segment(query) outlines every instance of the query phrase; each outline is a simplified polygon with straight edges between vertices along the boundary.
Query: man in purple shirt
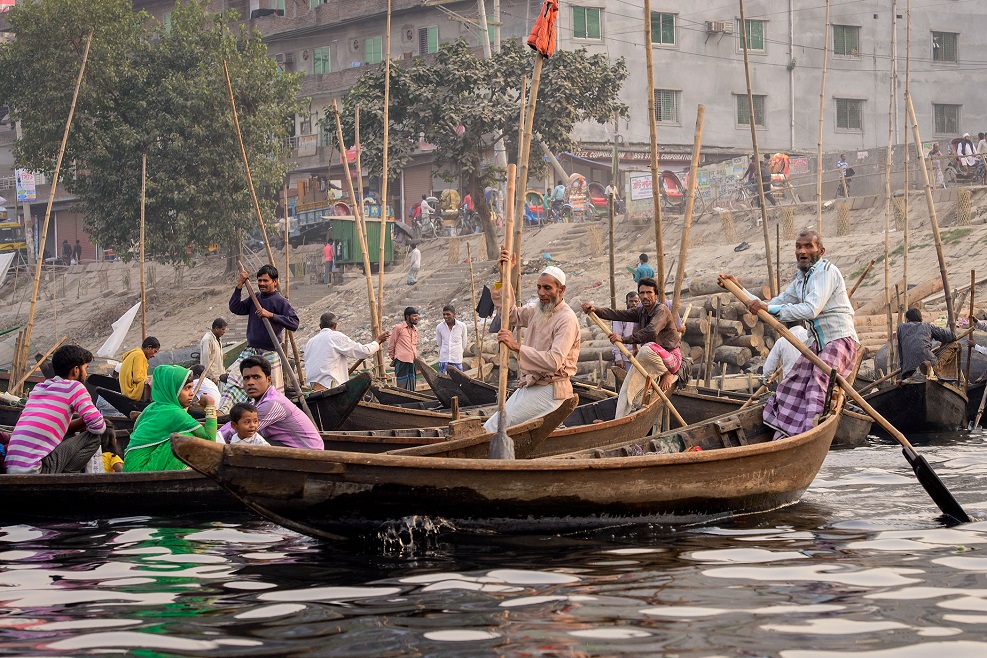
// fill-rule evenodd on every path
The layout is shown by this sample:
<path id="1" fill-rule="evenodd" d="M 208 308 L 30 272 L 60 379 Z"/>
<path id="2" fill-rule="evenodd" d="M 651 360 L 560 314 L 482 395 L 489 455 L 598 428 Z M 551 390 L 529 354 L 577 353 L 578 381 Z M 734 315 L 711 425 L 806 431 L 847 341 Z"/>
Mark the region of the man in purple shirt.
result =
<path id="1" fill-rule="evenodd" d="M 218 407 L 219 413 L 227 413 L 234 403 L 249 401 L 240 380 L 239 362 L 251 356 L 259 356 L 268 360 L 272 367 L 272 382 L 279 391 L 284 392 L 284 381 L 281 361 L 264 325 L 263 317 L 269 320 L 279 342 L 285 329 L 295 332 L 299 325 L 298 315 L 288 301 L 277 290 L 279 272 L 273 265 L 264 265 L 257 272 L 257 297 L 262 308 L 258 311 L 249 296 L 242 299 L 242 289 L 250 277 L 241 266 L 238 282 L 229 301 L 229 309 L 234 314 L 248 317 L 246 334 L 247 346 L 241 353 L 238 361 L 229 369 L 227 385 Z"/>
<path id="2" fill-rule="evenodd" d="M 243 360 L 239 366 L 244 389 L 252 402 L 257 408 L 259 423 L 258 432 L 273 446 L 320 450 L 324 449 L 324 444 L 318 430 L 306 414 L 272 385 L 270 363 L 261 357 L 252 356 Z M 228 443 L 236 433 L 230 422 L 218 430 L 224 440 Z"/>

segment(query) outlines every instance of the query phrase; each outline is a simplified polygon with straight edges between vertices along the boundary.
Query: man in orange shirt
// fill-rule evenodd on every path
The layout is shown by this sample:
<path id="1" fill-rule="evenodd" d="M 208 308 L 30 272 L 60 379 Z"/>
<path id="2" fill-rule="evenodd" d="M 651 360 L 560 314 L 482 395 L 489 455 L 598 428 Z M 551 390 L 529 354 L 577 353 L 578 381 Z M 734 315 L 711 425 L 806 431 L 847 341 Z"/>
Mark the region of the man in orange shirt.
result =
<path id="1" fill-rule="evenodd" d="M 404 323 L 396 325 L 393 329 L 388 344 L 388 355 L 392 358 L 398 387 L 413 391 L 416 389 L 416 382 L 415 359 L 417 354 L 416 349 L 419 336 L 417 325 L 419 321 L 419 313 L 414 307 L 407 307 L 404 312 Z"/>
<path id="2" fill-rule="evenodd" d="M 331 285 L 332 281 L 332 272 L 335 270 L 334 263 L 335 254 L 333 242 L 331 240 L 326 243 L 323 249 L 325 273 L 325 281 L 327 285 Z"/>

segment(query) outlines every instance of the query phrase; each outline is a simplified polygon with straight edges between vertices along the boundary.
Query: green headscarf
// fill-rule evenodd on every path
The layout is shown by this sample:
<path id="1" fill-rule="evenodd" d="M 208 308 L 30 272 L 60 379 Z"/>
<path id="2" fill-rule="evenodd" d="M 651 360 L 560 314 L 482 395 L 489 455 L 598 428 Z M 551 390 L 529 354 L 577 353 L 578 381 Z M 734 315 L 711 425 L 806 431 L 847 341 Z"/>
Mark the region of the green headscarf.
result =
<path id="1" fill-rule="evenodd" d="M 169 440 L 171 433 L 189 431 L 199 427 L 199 423 L 179 404 L 178 395 L 191 376 L 191 371 L 178 365 L 160 365 L 153 370 L 152 402 L 141 414 L 136 423 L 126 452 L 136 449 L 157 445 Z"/>

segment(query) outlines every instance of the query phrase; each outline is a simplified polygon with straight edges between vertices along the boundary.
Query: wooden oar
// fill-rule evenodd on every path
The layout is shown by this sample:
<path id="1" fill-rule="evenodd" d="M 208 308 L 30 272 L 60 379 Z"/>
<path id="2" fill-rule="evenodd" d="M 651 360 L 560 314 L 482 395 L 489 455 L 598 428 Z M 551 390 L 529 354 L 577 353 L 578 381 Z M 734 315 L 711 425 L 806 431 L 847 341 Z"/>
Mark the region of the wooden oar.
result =
<path id="1" fill-rule="evenodd" d="M 639 372 L 657 393 L 670 413 L 684 428 L 687 424 L 674 407 L 666 394 L 648 372 L 630 352 L 622 342 L 614 343 L 622 353 Z M 591 312 L 587 314 L 591 321 L 595 323 L 601 330 L 608 334 L 614 333 L 609 330 L 601 319 L 597 316 L 595 312 Z"/>
<path id="2" fill-rule="evenodd" d="M 782 366 L 779 366 L 769 377 L 762 386 L 758 388 L 740 408 L 740 409 L 744 409 L 751 405 L 762 395 L 767 391 L 771 383 L 773 383 L 783 371 Z"/>
<path id="3" fill-rule="evenodd" d="M 50 350 L 43 355 L 41 359 L 37 361 L 13 387 L 9 387 L 9 391 L 18 390 L 25 384 L 27 380 L 41 365 L 67 338 L 67 336 L 63 336 Z"/>
<path id="4" fill-rule="evenodd" d="M 315 424 L 314 418 L 310 410 L 295 372 L 291 367 L 273 328 L 268 318 L 262 317 L 262 321 L 271 341 L 281 360 L 284 371 L 288 373 L 293 387 L 297 392 L 299 398 L 300 406 L 311 421 Z M 256 295 L 248 278 L 245 284 L 249 295 L 253 301 L 255 306 L 258 311 L 263 309 Z M 241 271 L 245 271 L 242 264 L 238 260 L 238 265 Z"/>
<path id="5" fill-rule="evenodd" d="M 985 403 L 987 403 L 987 388 L 986 386 L 983 394 L 973 423 L 969 429 L 974 429 L 979 426 L 980 421 L 985 407 Z"/>
<path id="6" fill-rule="evenodd" d="M 507 424 L 505 407 L 506 403 L 509 358 L 510 352 L 506 345 L 499 343 L 498 417 L 497 430 L 490 442 L 489 454 L 491 459 L 515 459 L 513 440 L 506 433 Z M 513 201 L 515 190 L 516 165 L 508 165 L 506 188 L 507 199 L 512 201 L 505 206 L 505 250 L 508 255 L 513 255 L 515 210 Z M 510 317 L 513 306 L 513 290 L 510 284 L 511 262 L 499 263 L 501 302 L 499 310 L 501 321 L 501 330 L 510 330 Z"/>
<path id="7" fill-rule="evenodd" d="M 832 374 L 839 385 L 854 402 L 902 446 L 904 455 L 919 481 L 943 513 L 959 522 L 970 522 L 970 518 L 936 474 L 924 456 L 918 454 L 905 437 L 888 421 L 868 404 L 864 398 L 838 373 L 832 373 L 833 369 L 800 341 L 780 322 L 762 308 L 758 312 L 758 317 L 797 348 L 803 356 L 824 372 Z M 720 285 L 735 295 L 738 299 L 746 304 L 750 299 L 736 283 L 721 276 L 719 280 Z"/>

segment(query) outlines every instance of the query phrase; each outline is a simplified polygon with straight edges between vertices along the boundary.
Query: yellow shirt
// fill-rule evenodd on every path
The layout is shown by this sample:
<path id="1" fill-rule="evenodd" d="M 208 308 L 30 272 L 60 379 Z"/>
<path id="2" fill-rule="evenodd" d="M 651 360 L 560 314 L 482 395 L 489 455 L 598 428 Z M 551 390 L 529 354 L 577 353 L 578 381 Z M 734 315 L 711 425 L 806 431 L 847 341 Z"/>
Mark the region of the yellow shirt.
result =
<path id="1" fill-rule="evenodd" d="M 142 349 L 136 347 L 125 354 L 120 369 L 119 378 L 121 393 L 132 400 L 140 400 L 144 392 L 144 385 L 148 375 L 148 361 Z"/>
<path id="2" fill-rule="evenodd" d="M 110 473 L 115 472 L 113 466 L 118 463 L 122 465 L 124 460 L 112 452 L 102 452 L 102 458 L 105 472 Z"/>

